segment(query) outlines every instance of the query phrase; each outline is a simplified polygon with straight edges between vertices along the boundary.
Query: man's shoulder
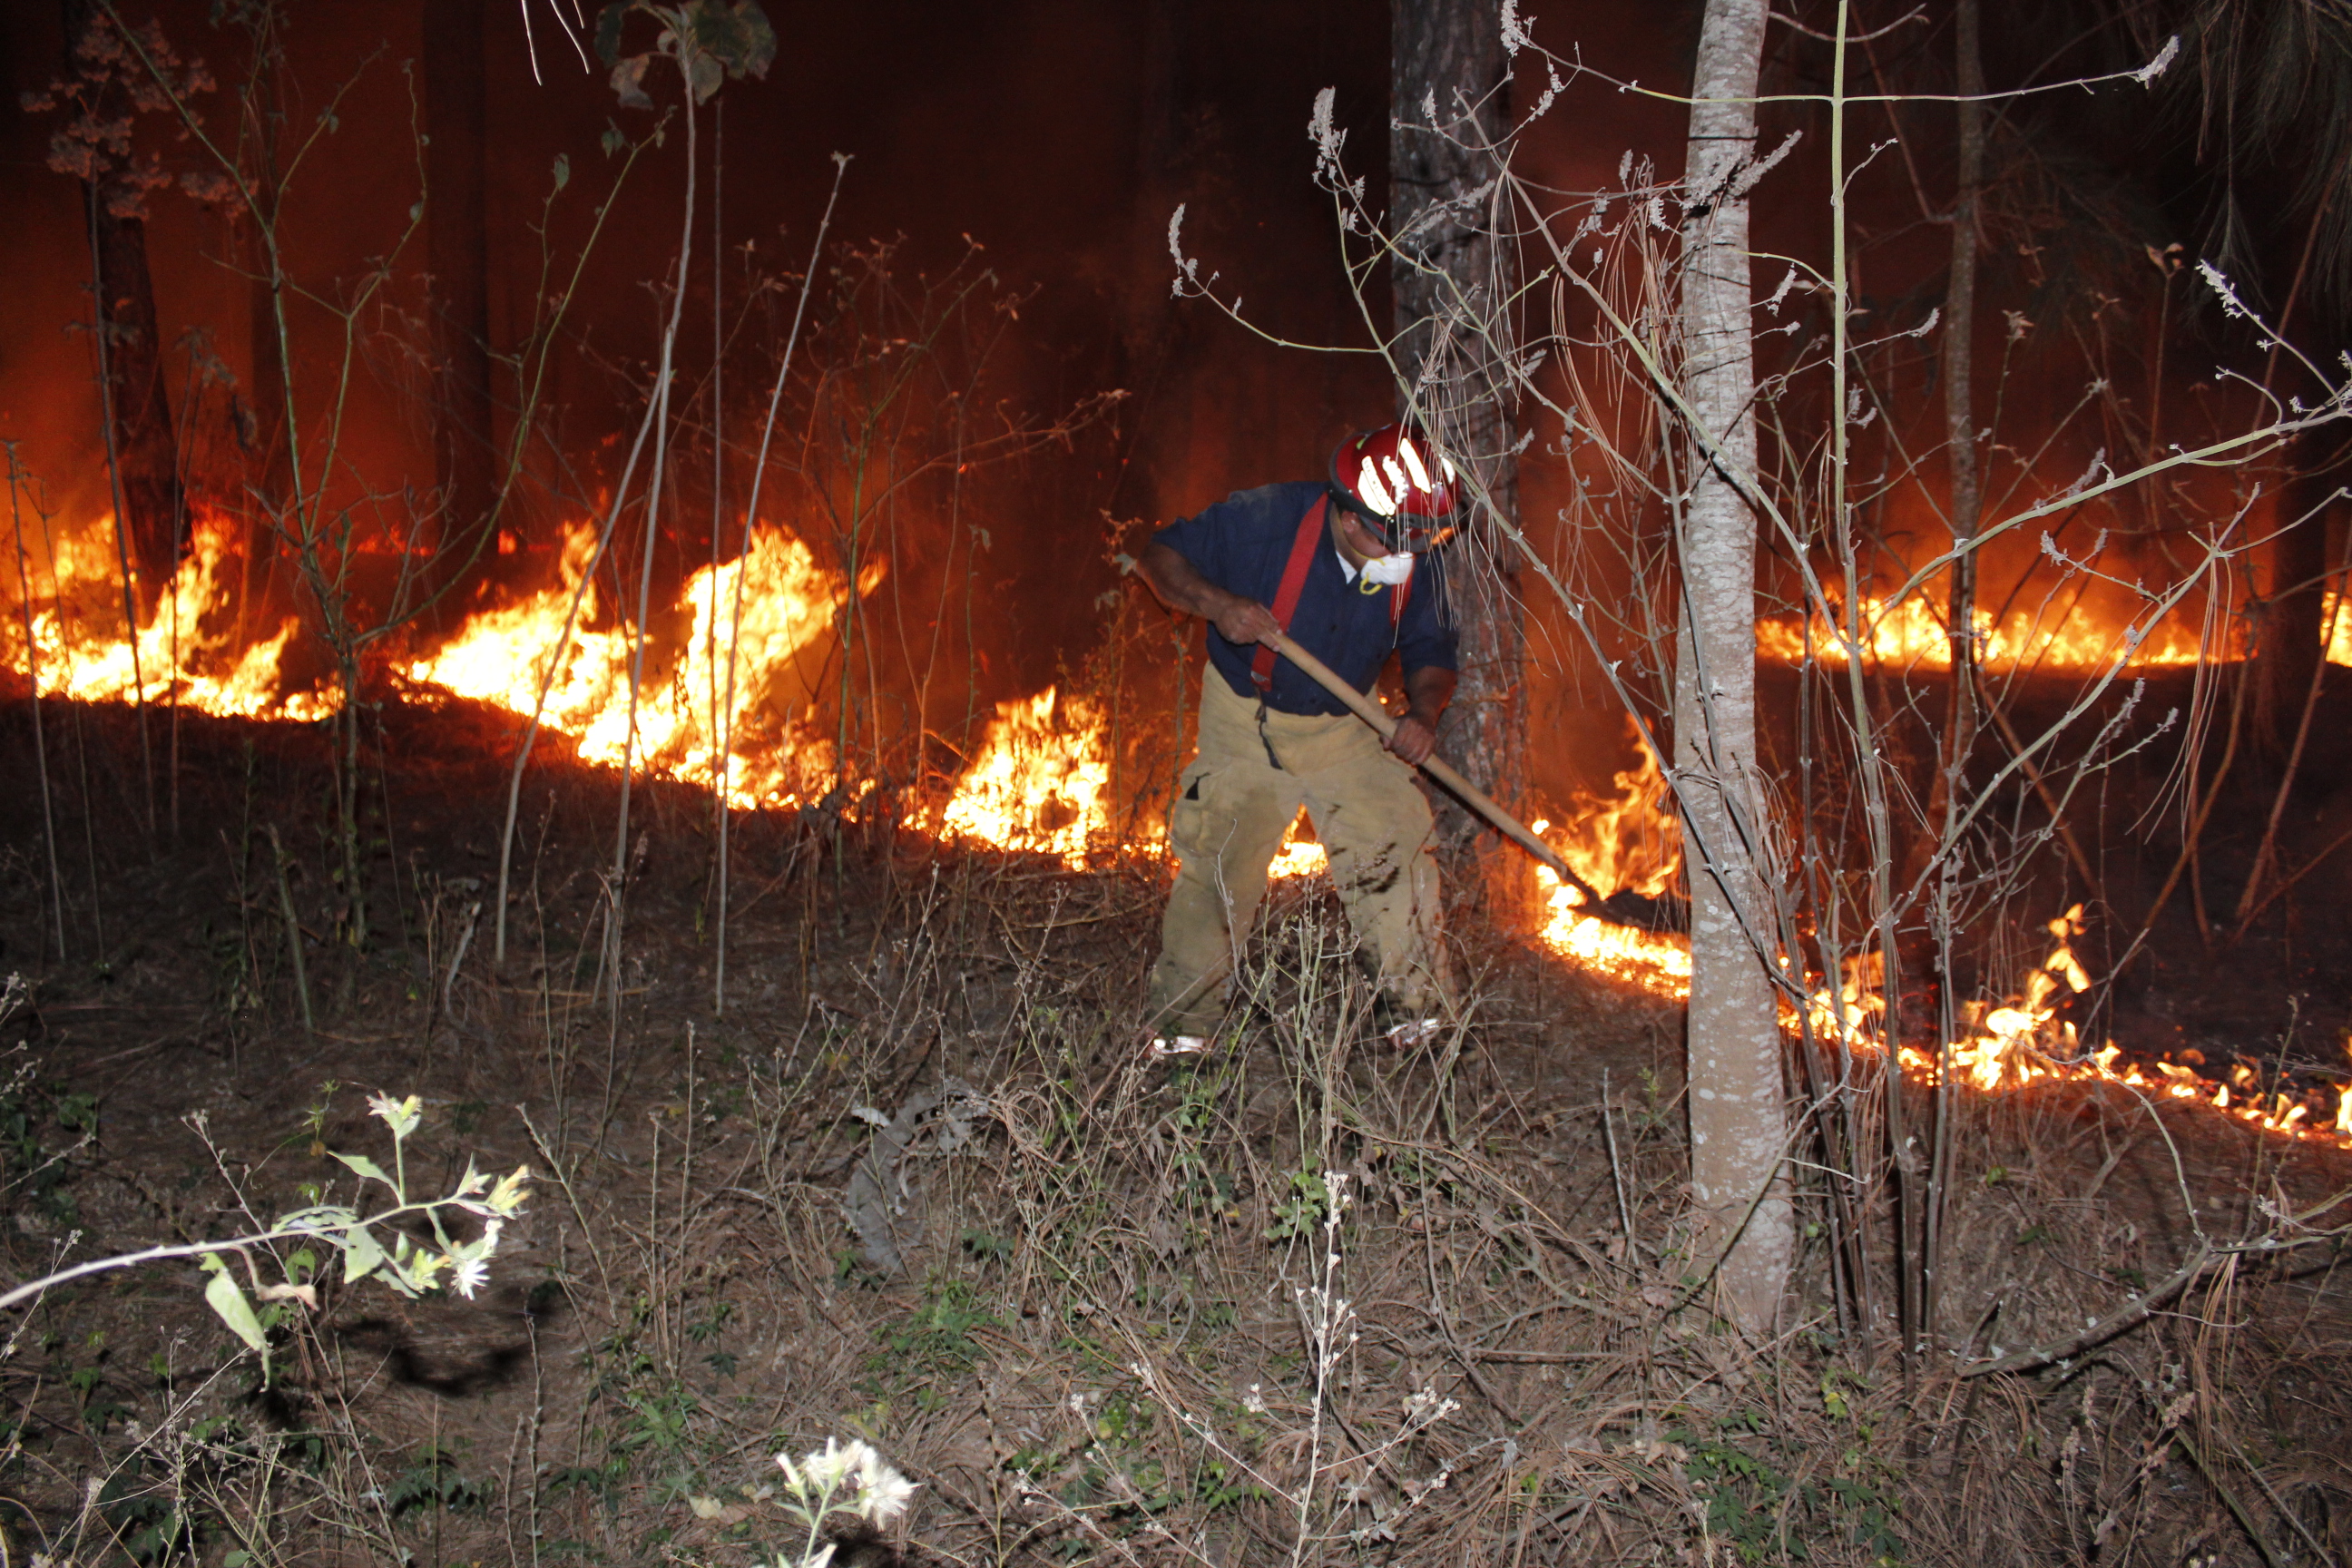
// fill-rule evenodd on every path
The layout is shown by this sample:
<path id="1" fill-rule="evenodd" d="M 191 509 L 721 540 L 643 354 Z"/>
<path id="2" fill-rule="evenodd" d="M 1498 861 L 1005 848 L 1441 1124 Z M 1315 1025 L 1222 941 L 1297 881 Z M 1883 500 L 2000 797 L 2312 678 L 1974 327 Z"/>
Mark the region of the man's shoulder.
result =
<path id="1" fill-rule="evenodd" d="M 1286 513 L 1293 517 L 1303 514 L 1306 508 L 1328 488 L 1321 480 L 1279 482 L 1234 492 L 1227 499 L 1226 505 Z"/>
<path id="2" fill-rule="evenodd" d="M 1293 526 L 1326 488 L 1321 482 L 1309 480 L 1276 483 L 1234 492 L 1200 515 L 1204 519 L 1213 516 L 1220 521 L 1243 524 Z"/>

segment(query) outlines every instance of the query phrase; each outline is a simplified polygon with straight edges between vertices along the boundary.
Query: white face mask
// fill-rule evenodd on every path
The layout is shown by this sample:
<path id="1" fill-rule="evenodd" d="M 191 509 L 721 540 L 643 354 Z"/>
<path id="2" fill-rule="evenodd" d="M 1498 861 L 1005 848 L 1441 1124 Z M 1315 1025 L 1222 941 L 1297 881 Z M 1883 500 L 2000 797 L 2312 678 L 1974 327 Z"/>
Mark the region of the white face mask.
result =
<path id="1" fill-rule="evenodd" d="M 1367 581 L 1384 586 L 1402 585 L 1409 578 L 1413 567 L 1414 557 L 1409 553 L 1397 553 L 1372 559 L 1362 567 L 1362 574 Z"/>

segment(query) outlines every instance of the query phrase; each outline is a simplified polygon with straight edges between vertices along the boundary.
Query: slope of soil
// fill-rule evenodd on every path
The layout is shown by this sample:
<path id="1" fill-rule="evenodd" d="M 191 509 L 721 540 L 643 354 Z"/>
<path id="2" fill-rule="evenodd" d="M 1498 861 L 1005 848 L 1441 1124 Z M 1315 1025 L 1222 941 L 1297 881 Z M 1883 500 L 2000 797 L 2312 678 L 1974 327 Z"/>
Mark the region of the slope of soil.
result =
<path id="1" fill-rule="evenodd" d="M 492 951 L 505 736 L 465 710 L 386 713 L 366 820 L 374 867 L 364 951 L 350 946 L 317 735 L 189 723 L 152 831 L 129 716 L 93 709 L 52 719 L 67 943 L 58 958 L 30 763 L 11 753 L 0 934 L 31 990 L 8 1017 L 6 1244 L 13 1278 L 157 1242 L 221 1238 L 355 1184 L 332 1151 L 390 1157 L 367 1095 L 421 1096 L 424 1124 L 404 1151 L 412 1191 L 446 1193 L 468 1164 L 538 1174 L 478 1294 L 410 1299 L 323 1270 L 317 1310 L 278 1302 L 267 1372 L 204 1306 L 205 1274 L 184 1259 L 52 1289 L 11 1321 L 1 1524 L 13 1555 L 150 1563 L 789 1561 L 802 1536 L 778 1508 L 775 1456 L 862 1437 L 920 1486 L 909 1512 L 878 1532 L 835 1516 L 849 1561 L 935 1563 L 1579 1562 L 2278 1562 L 2352 1546 L 2346 1398 L 2335 1387 L 2347 1318 L 2326 1213 L 2298 1219 L 2352 1174 L 2344 1154 L 2105 1086 L 2064 1086 L 1956 1102 L 1963 1154 L 1947 1192 L 1937 1331 L 1904 1363 L 1885 1204 L 1864 1203 L 1869 1269 L 1840 1294 L 1817 1223 L 1784 1335 L 1749 1346 L 1707 1321 L 1683 1223 L 1680 1016 L 1493 931 L 1457 932 L 1477 985 L 1464 1019 L 1426 1052 L 1382 1046 L 1328 888 L 1297 884 L 1273 900 L 1236 1035 L 1205 1059 L 1155 1063 L 1136 1049 L 1160 873 L 959 850 L 821 813 L 737 822 L 725 1014 L 714 1010 L 710 810 L 689 792 L 638 787 L 618 939 L 612 935 L 613 784 L 557 762 L 526 782 L 505 957 Z M 2114 1337 L 2073 1342 L 2217 1243 L 2268 1235 L 2299 1245 L 2221 1254 Z M 2066 1353 L 2015 1373 L 1962 1377 L 1963 1367 L 2036 1345 Z M 286 907 L 291 905 L 316 1027 L 301 1025 Z"/>

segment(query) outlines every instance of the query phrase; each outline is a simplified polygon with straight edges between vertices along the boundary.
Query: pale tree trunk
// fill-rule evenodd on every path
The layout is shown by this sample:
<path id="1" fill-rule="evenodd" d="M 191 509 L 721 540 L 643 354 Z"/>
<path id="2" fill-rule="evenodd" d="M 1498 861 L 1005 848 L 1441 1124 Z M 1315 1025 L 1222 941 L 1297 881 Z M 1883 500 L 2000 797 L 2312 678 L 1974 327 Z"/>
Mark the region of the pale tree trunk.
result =
<path id="1" fill-rule="evenodd" d="M 1690 884 L 1692 974 L 1688 1025 L 1692 1184 L 1709 1253 L 1722 1258 L 1716 1281 L 1724 1315 L 1751 1335 L 1770 1331 L 1780 1310 L 1790 1266 L 1792 1222 L 1782 1165 L 1785 1128 L 1780 1037 L 1764 957 L 1773 927 L 1758 861 L 1764 816 L 1755 754 L 1755 513 L 1742 488 L 1757 471 L 1748 209 L 1735 183 L 1754 154 L 1756 89 L 1766 23 L 1766 0 L 1706 0 L 1697 56 L 1686 170 L 1682 320 L 1685 362 L 1682 390 L 1695 424 L 1690 488 L 1679 523 L 1682 599 L 1675 684 L 1675 751 Z"/>
<path id="2" fill-rule="evenodd" d="M 1391 0 L 1392 117 L 1390 208 L 1400 251 L 1391 271 L 1399 369 L 1412 387 L 1400 395 L 1400 412 L 1425 423 L 1455 461 L 1475 471 L 1495 516 L 1477 518 L 1448 552 L 1448 608 L 1460 637 L 1460 684 L 1439 729 L 1438 748 L 1475 786 L 1507 805 L 1520 790 L 1525 730 L 1521 696 L 1525 633 L 1516 584 L 1517 552 L 1505 540 L 1517 526 L 1517 479 L 1506 375 L 1499 365 L 1513 268 L 1510 246 L 1496 243 L 1491 220 L 1497 207 L 1494 148 L 1507 129 L 1509 64 L 1489 0 Z M 1507 913 L 1528 896 L 1528 861 L 1486 829 L 1482 820 L 1449 799 L 1440 803 L 1440 858 L 1457 894 L 1491 897 L 1496 913 Z"/>

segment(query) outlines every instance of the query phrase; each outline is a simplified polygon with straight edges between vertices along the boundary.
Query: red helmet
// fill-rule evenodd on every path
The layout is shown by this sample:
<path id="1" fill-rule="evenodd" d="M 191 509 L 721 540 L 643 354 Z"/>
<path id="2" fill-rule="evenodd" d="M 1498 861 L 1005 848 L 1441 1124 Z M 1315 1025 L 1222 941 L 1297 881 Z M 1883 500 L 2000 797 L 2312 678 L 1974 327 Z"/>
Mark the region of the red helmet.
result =
<path id="1" fill-rule="evenodd" d="M 1394 423 L 1354 435 L 1340 444 L 1332 458 L 1332 482 L 1350 509 L 1365 519 L 1391 550 L 1422 553 L 1445 542 L 1456 530 L 1433 521 L 1454 514 L 1460 491 L 1454 466 L 1431 445 L 1424 434 Z"/>

